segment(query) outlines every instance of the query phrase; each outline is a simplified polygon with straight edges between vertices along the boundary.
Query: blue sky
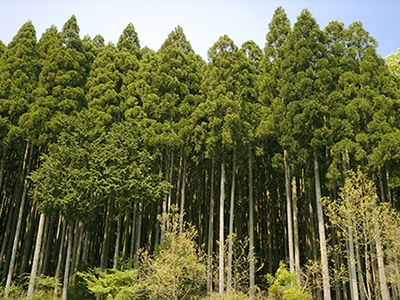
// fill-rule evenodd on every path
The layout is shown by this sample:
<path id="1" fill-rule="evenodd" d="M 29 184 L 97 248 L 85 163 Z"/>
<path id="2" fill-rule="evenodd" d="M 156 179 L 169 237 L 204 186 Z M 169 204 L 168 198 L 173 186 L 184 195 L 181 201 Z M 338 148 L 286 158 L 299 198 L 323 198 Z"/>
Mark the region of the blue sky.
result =
<path id="1" fill-rule="evenodd" d="M 0 0 L 0 40 L 8 44 L 24 23 L 31 20 L 36 28 L 38 40 L 47 28 L 55 24 L 59 30 L 72 14 L 76 15 L 81 32 L 81 38 L 87 34 L 92 37 L 99 33 L 107 40 L 116 43 L 123 30 L 129 22 L 133 23 L 139 36 L 141 47 L 147 46 L 157 51 L 170 32 L 178 25 L 182 27 L 195 52 L 206 59 L 208 50 L 220 36 L 227 34 L 239 46 L 247 40 L 253 40 L 263 49 L 266 35 L 275 9 L 280 5 L 284 8 L 293 26 L 301 12 L 303 8 L 308 8 L 322 29 L 332 20 L 338 20 L 347 26 L 354 21 L 361 21 L 366 29 L 379 42 L 378 53 L 384 57 L 400 48 L 400 0 L 312 0 L 306 1 L 283 0 L 279 1 L 269 0 L 177 0 L 173 1 L 165 0 L 149 0 L 145 1 L 127 0 L 116 0 L 112 1 L 100 0 L 74 0 L 70 1 L 60 0 Z"/>

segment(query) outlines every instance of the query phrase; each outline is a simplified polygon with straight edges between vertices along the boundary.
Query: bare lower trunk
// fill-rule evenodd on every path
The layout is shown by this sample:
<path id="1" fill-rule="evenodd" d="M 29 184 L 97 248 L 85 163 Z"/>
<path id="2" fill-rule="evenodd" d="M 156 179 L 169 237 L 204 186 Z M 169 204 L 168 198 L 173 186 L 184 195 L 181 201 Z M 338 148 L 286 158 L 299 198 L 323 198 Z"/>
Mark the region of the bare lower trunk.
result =
<path id="1" fill-rule="evenodd" d="M 182 233 L 183 227 L 183 218 L 185 201 L 185 197 L 186 179 L 186 161 L 187 163 L 186 157 L 184 157 L 183 162 L 182 182 L 181 196 L 180 211 L 180 233 Z"/>
<path id="2" fill-rule="evenodd" d="M 170 206 L 170 202 L 172 190 L 170 187 L 168 195 L 166 195 L 163 204 L 163 214 L 169 212 Z M 171 156 L 170 169 L 169 182 L 172 186 L 173 171 L 174 153 L 174 152 L 172 152 Z M 166 223 L 166 219 L 164 218 L 162 218 L 161 237 L 160 239 L 162 244 L 163 240 L 164 241 L 166 226 L 165 221 Z M 167 169 L 166 171 L 165 180 L 167 180 Z"/>
<path id="3" fill-rule="evenodd" d="M 219 238 L 220 242 L 219 247 L 219 292 L 222 297 L 224 293 L 224 189 L 225 173 L 225 169 L 223 161 L 221 164 L 221 179 L 220 186 L 221 184 L 220 192 L 220 196 L 219 229 Z"/>
<path id="4" fill-rule="evenodd" d="M 63 222 L 62 217 L 60 217 L 60 222 L 62 222 L 61 238 L 60 239 L 59 253 L 57 263 L 55 279 L 58 280 L 60 276 L 61 272 L 61 265 L 63 258 L 64 248 L 65 234 L 67 221 L 65 219 Z M 58 290 L 57 286 L 54 290 L 54 294 L 57 295 L 58 291 Z"/>
<path id="5" fill-rule="evenodd" d="M 348 233 L 349 239 L 348 243 L 349 245 L 348 249 L 349 253 L 348 263 L 349 267 L 349 271 L 350 287 L 352 295 L 351 294 L 351 299 L 354 300 L 358 300 L 358 289 L 356 273 L 356 263 L 354 251 L 354 244 L 353 233 L 351 225 L 349 223 L 348 229 Z"/>
<path id="6" fill-rule="evenodd" d="M 42 213 L 40 216 L 38 231 L 37 235 L 35 248 L 30 277 L 29 285 L 28 289 L 27 296 L 30 297 L 33 295 L 36 278 L 39 260 L 39 255 L 41 251 L 42 238 L 43 234 L 45 215 Z"/>
<path id="7" fill-rule="evenodd" d="M 211 184 L 210 199 L 209 224 L 208 235 L 208 239 L 207 260 L 207 291 L 208 293 L 212 293 L 212 266 L 213 244 L 213 236 L 214 224 L 213 226 L 214 220 L 214 166 L 214 159 L 212 159 L 211 176 L 211 181 L 210 186 Z"/>
<path id="8" fill-rule="evenodd" d="M 101 253 L 100 264 L 100 269 L 103 270 L 107 267 L 108 255 L 109 238 L 110 232 L 110 220 L 112 200 L 111 192 L 110 192 L 108 200 L 107 208 L 107 212 L 105 218 L 105 222 L 104 235 Z"/>
<path id="9" fill-rule="evenodd" d="M 299 245 L 298 224 L 298 219 L 297 198 L 297 190 L 296 177 L 293 176 L 292 182 L 292 186 L 293 214 L 293 226 L 294 248 L 295 266 L 296 276 L 296 280 L 299 285 L 300 283 L 300 260 Z"/>
<path id="10" fill-rule="evenodd" d="M 17 249 L 20 235 L 23 216 L 24 211 L 27 192 L 28 186 L 28 176 L 29 176 L 32 159 L 32 153 L 33 149 L 28 142 L 26 148 L 26 152 L 30 147 L 29 155 L 29 159 L 25 176 L 23 191 L 19 211 L 17 223 L 13 244 L 10 262 L 9 265 L 7 279 L 5 289 L 5 294 L 7 298 L 9 295 L 9 289 L 11 285 L 11 282 L 14 269 Z"/>
<path id="11" fill-rule="evenodd" d="M 319 232 L 320 246 L 322 269 L 323 282 L 324 298 L 326 300 L 330 300 L 331 298 L 329 278 L 329 274 L 327 254 L 325 232 L 323 211 L 322 207 L 321 196 L 321 189 L 319 172 L 318 157 L 316 152 L 314 152 L 314 172 L 315 178 L 316 198 L 316 202 L 318 217 L 318 224 Z"/>
<path id="12" fill-rule="evenodd" d="M 249 171 L 249 258 L 250 262 L 249 273 L 250 291 L 250 295 L 252 298 L 254 294 L 255 278 L 255 268 L 254 263 L 255 265 L 254 244 L 254 218 L 253 214 L 254 210 L 253 189 L 253 179 L 252 156 L 251 147 L 249 150 L 249 158 L 248 162 L 249 166 L 248 165 Z"/>
<path id="13" fill-rule="evenodd" d="M 63 286 L 62 300 L 67 300 L 67 295 L 69 279 L 70 268 L 71 260 L 71 256 L 73 240 L 73 232 L 74 230 L 72 224 L 69 229 L 68 240 L 68 244 L 66 258 L 64 275 Z"/>
<path id="14" fill-rule="evenodd" d="M 135 260 L 134 267 L 136 270 L 139 266 L 139 253 L 141 238 L 142 223 L 142 219 L 143 213 L 142 215 L 143 203 L 143 199 L 142 201 L 139 205 L 138 214 L 138 220 L 136 234 L 135 254 Z"/>
<path id="15" fill-rule="evenodd" d="M 121 218 L 123 217 L 119 216 L 118 215 L 117 226 L 117 235 L 115 245 L 114 260 L 113 265 L 113 269 L 117 269 L 118 259 L 119 250 L 120 246 L 121 228 L 122 225 L 120 224 L 122 223 Z"/>
<path id="16" fill-rule="evenodd" d="M 232 178 L 231 189 L 230 206 L 229 227 L 229 231 L 228 260 L 228 264 L 227 285 L 227 296 L 229 293 L 229 291 L 231 287 L 232 281 L 232 252 L 233 232 L 233 228 L 234 206 L 234 202 L 235 184 L 236 162 L 236 152 L 234 149 L 233 157 Z"/>
<path id="17" fill-rule="evenodd" d="M 380 238 L 380 232 L 377 221 L 375 215 L 375 242 L 377 255 L 377 259 L 379 275 L 380 286 L 381 292 L 382 300 L 389 300 L 390 298 L 389 293 L 387 288 L 385 271 L 384 262 L 383 252 L 381 243 Z"/>
<path id="18" fill-rule="evenodd" d="M 289 263 L 290 271 L 293 272 L 294 270 L 294 259 L 293 238 L 292 216 L 291 198 L 290 185 L 290 172 L 289 167 L 287 163 L 287 152 L 288 151 L 284 150 L 284 156 L 285 178 L 286 197 L 287 219 L 287 231 L 289 259 Z"/>

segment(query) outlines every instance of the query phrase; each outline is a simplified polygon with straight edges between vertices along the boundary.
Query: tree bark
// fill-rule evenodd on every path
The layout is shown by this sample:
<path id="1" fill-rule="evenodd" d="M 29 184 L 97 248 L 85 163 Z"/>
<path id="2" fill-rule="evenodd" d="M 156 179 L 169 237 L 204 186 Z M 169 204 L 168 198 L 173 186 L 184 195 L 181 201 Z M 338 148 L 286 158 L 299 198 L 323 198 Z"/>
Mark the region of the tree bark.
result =
<path id="1" fill-rule="evenodd" d="M 214 159 L 212 159 L 211 173 L 210 186 L 211 184 L 210 199 L 209 224 L 208 237 L 207 261 L 207 291 L 208 293 L 212 293 L 212 264 L 213 246 L 214 214 L 214 171 L 215 173 L 214 166 Z"/>
<path id="2" fill-rule="evenodd" d="M 119 250 L 120 246 L 121 230 L 122 223 L 121 220 L 122 217 L 120 216 L 118 216 L 117 223 L 117 233 L 115 245 L 114 260 L 113 265 L 113 269 L 117 269 L 118 259 Z"/>
<path id="3" fill-rule="evenodd" d="M 9 289 L 11 285 L 11 282 L 14 269 L 15 263 L 16 254 L 21 230 L 22 220 L 24 211 L 27 192 L 28 186 L 28 178 L 30 171 L 32 160 L 32 156 L 33 148 L 28 141 L 26 148 L 26 152 L 30 147 L 29 153 L 29 157 L 27 167 L 27 171 L 25 175 L 23 191 L 19 211 L 17 223 L 12 250 L 10 262 L 8 270 L 7 281 L 6 280 L 5 293 L 6 297 L 10 296 L 9 295 Z"/>
<path id="4" fill-rule="evenodd" d="M 34 254 L 32 265 L 30 278 L 27 296 L 30 297 L 33 295 L 37 272 L 39 260 L 39 256 L 41 248 L 43 232 L 44 226 L 45 216 L 42 212 L 40 216 L 40 217 L 38 230 Z"/>
<path id="5" fill-rule="evenodd" d="M 389 300 L 390 298 L 386 282 L 386 278 L 385 271 L 383 253 L 382 247 L 380 239 L 380 231 L 378 226 L 376 214 L 375 217 L 374 223 L 375 229 L 375 242 L 377 255 L 377 259 L 379 276 L 380 285 L 382 300 Z"/>
<path id="6" fill-rule="evenodd" d="M 320 181 L 318 160 L 318 156 L 316 152 L 314 152 L 314 171 L 315 179 L 316 197 L 316 201 L 318 217 L 318 223 L 320 242 L 320 247 L 322 267 L 323 282 L 324 298 L 326 300 L 330 300 L 331 298 L 329 278 L 329 274 L 327 254 L 325 232 L 323 211 L 321 199 L 321 186 Z"/>
<path id="7" fill-rule="evenodd" d="M 296 178 L 297 177 L 293 176 L 292 181 L 292 185 L 293 215 L 293 226 L 294 248 L 295 267 L 296 275 L 296 279 L 298 284 L 300 285 L 300 256 L 299 245 L 298 224 L 298 218 L 297 197 L 297 189 Z"/>
<path id="8" fill-rule="evenodd" d="M 220 191 L 220 195 L 219 228 L 219 263 L 219 292 L 222 297 L 224 293 L 224 237 L 224 193 L 225 169 L 224 162 L 222 162 L 221 165 L 221 180 L 220 184 L 221 186 Z"/>
<path id="9" fill-rule="evenodd" d="M 74 229 L 72 225 L 72 223 L 69 229 L 68 240 L 68 244 L 66 258 L 64 275 L 63 286 L 62 300 L 67 300 L 67 293 L 68 289 L 69 277 L 71 261 L 71 256 L 73 240 L 73 233 Z"/>
<path id="10" fill-rule="evenodd" d="M 228 264 L 227 285 L 227 295 L 229 295 L 229 290 L 231 289 L 232 279 L 232 251 L 233 233 L 233 229 L 234 207 L 234 203 L 235 185 L 236 163 L 236 150 L 234 150 L 233 155 L 232 177 L 230 201 L 230 206 L 229 227 L 229 234 L 228 239 L 229 237 L 228 254 Z"/>
<path id="11" fill-rule="evenodd" d="M 61 236 L 60 240 L 59 253 L 57 263 L 55 278 L 57 280 L 59 279 L 61 272 L 61 266 L 63 259 L 64 247 L 65 235 L 67 222 L 65 219 L 63 222 L 63 218 L 64 217 L 60 216 L 60 221 L 62 224 Z M 54 294 L 57 295 L 58 291 L 58 290 L 57 286 L 54 290 Z"/>
<path id="12" fill-rule="evenodd" d="M 290 185 L 290 172 L 289 167 L 287 161 L 287 150 L 284 150 L 284 160 L 285 176 L 286 200 L 287 216 L 287 232 L 289 256 L 289 262 L 290 270 L 292 273 L 295 269 L 294 264 L 294 258 L 293 237 L 292 216 L 291 196 Z"/>
<path id="13" fill-rule="evenodd" d="M 108 200 L 107 211 L 105 218 L 104 236 L 103 241 L 101 255 L 100 265 L 100 269 L 103 270 L 107 267 L 108 255 L 109 238 L 110 232 L 110 218 L 111 212 L 112 200 L 111 192 L 110 192 Z"/>
<path id="14" fill-rule="evenodd" d="M 180 233 L 182 233 L 183 229 L 183 217 L 184 213 L 185 197 L 186 179 L 186 167 L 187 161 L 185 156 L 183 159 L 183 164 L 182 183 L 181 195 L 180 212 Z M 182 155 L 184 155 L 183 152 L 182 150 Z"/>
<path id="15" fill-rule="evenodd" d="M 134 268 L 137 269 L 139 265 L 139 252 L 141 240 L 142 221 L 143 211 L 142 213 L 143 205 L 143 199 L 141 203 L 139 203 L 138 216 L 138 220 L 136 234 L 135 254 L 135 259 Z"/>
<path id="16" fill-rule="evenodd" d="M 252 156 L 252 150 L 249 146 L 249 158 L 248 162 L 249 174 L 249 251 L 250 269 L 249 267 L 250 296 L 252 297 L 254 296 L 255 276 L 255 268 L 254 263 L 255 265 L 254 244 L 254 220 L 253 213 L 254 209 L 253 192 L 253 179 Z"/>

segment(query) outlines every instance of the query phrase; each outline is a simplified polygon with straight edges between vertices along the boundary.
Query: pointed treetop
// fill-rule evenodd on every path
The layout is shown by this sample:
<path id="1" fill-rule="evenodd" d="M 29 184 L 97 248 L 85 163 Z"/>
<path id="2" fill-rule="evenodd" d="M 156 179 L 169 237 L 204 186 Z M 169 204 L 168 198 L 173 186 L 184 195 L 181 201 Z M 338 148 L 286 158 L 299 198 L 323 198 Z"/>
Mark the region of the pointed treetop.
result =
<path id="1" fill-rule="evenodd" d="M 178 25 L 168 36 L 167 38 L 161 47 L 161 49 L 164 49 L 169 46 L 174 44 L 178 46 L 178 48 L 187 54 L 191 52 L 193 52 L 193 50 L 189 41 L 188 42 L 181 26 Z"/>
<path id="2" fill-rule="evenodd" d="M 260 48 L 254 41 L 250 40 L 243 43 L 241 49 L 247 58 L 251 60 L 254 65 L 254 67 L 257 71 L 260 67 L 261 62 L 263 55 L 262 51 Z"/>
<path id="3" fill-rule="evenodd" d="M 120 50 L 124 48 L 129 51 L 135 52 L 140 50 L 140 43 L 137 32 L 135 30 L 135 26 L 131 23 L 129 23 L 121 35 L 117 44 L 118 49 Z"/>
<path id="4" fill-rule="evenodd" d="M 79 50 L 82 46 L 82 42 L 79 35 L 80 29 L 77 23 L 77 19 L 76 19 L 75 15 L 72 15 L 70 19 L 64 24 L 62 32 L 62 36 L 64 39 L 65 44 L 67 48 L 73 48 Z"/>
<path id="5" fill-rule="evenodd" d="M 293 31 L 295 39 L 298 40 L 303 38 L 308 37 L 314 33 L 312 32 L 318 31 L 320 30 L 319 26 L 314 18 L 308 9 L 303 9 L 303 10 L 300 15 L 297 19 L 297 21 L 294 25 Z"/>
<path id="6" fill-rule="evenodd" d="M 290 20 L 287 17 L 286 13 L 282 7 L 278 7 L 275 11 L 273 17 L 269 26 L 269 31 L 266 37 L 265 54 L 273 58 L 280 57 L 279 51 L 283 46 L 291 30 Z"/>
<path id="7" fill-rule="evenodd" d="M 378 42 L 371 36 L 368 31 L 363 28 L 362 22 L 358 21 L 359 22 L 354 22 L 349 25 L 347 32 L 346 41 L 347 39 L 347 45 L 350 50 L 355 50 L 359 58 L 361 58 L 365 52 L 369 49 L 371 49 L 375 51 L 378 46 Z"/>
<path id="8" fill-rule="evenodd" d="M 93 39 L 93 43 L 96 47 L 98 49 L 105 46 L 105 42 L 104 38 L 100 35 L 96 35 Z"/>
<path id="9" fill-rule="evenodd" d="M 8 48 L 17 48 L 21 47 L 21 44 L 24 44 L 29 49 L 33 49 L 35 45 L 37 42 L 36 35 L 36 31 L 31 21 L 28 21 L 22 26 L 18 32 L 14 37 L 10 43 L 8 44 Z"/>
<path id="10" fill-rule="evenodd" d="M 215 42 L 213 46 L 208 50 L 208 57 L 209 61 L 213 61 L 217 55 L 226 51 L 229 52 L 233 52 L 237 50 L 238 49 L 236 45 L 234 43 L 232 39 L 231 39 L 226 35 L 224 35 L 219 38 L 217 42 Z"/>

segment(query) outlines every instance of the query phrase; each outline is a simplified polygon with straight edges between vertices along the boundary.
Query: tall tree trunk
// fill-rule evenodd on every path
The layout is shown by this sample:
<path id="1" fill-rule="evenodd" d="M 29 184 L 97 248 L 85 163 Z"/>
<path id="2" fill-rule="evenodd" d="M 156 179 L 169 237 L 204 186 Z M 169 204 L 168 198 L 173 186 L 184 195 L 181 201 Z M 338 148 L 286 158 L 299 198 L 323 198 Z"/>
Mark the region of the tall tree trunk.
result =
<path id="1" fill-rule="evenodd" d="M 26 152 L 30 147 L 29 153 L 29 157 L 27 167 L 27 171 L 25 175 L 23 191 L 19 211 L 17 223 L 12 250 L 10 262 L 8 272 L 6 284 L 5 289 L 5 294 L 7 298 L 9 295 L 9 289 L 11 285 L 11 282 L 14 269 L 15 263 L 16 254 L 20 235 L 23 216 L 24 211 L 27 192 L 28 186 L 28 178 L 30 171 L 32 161 L 32 157 L 33 147 L 31 147 L 29 141 L 26 146 Z"/>
<path id="2" fill-rule="evenodd" d="M 249 255 L 250 265 L 249 269 L 250 295 L 252 297 L 254 296 L 255 276 L 255 269 L 254 262 L 255 264 L 254 245 L 254 218 L 253 213 L 254 209 L 253 192 L 253 171 L 252 154 L 252 150 L 249 146 L 249 158 L 248 162 L 249 174 Z"/>
<path id="3" fill-rule="evenodd" d="M 290 271 L 292 272 L 295 270 L 294 265 L 294 259 L 293 238 L 292 216 L 291 196 L 290 183 L 290 172 L 289 167 L 287 161 L 287 150 L 284 150 L 284 160 L 285 176 L 286 200 L 287 216 L 287 232 L 289 256 L 289 261 Z"/>
<path id="4" fill-rule="evenodd" d="M 121 231 L 122 223 L 122 219 L 121 221 L 122 216 L 118 216 L 117 223 L 117 233 L 115 245 L 114 260 L 113 265 L 113 269 L 117 269 L 118 259 L 119 250 L 120 246 Z"/>
<path id="5" fill-rule="evenodd" d="M 208 238 L 207 259 L 207 291 L 208 293 L 212 293 L 212 265 L 213 247 L 214 215 L 214 171 L 215 173 L 214 166 L 214 159 L 212 159 L 211 174 L 211 178 L 210 183 L 211 187 L 210 196 L 210 202 L 209 221 Z"/>
<path id="6" fill-rule="evenodd" d="M 50 221 L 49 218 L 45 218 L 45 222 L 43 234 L 42 240 L 47 241 L 49 238 L 49 225 Z M 42 273 L 44 262 L 44 258 L 45 250 L 47 249 L 43 248 L 43 251 L 40 252 L 39 259 L 38 275 L 40 276 Z"/>
<path id="7" fill-rule="evenodd" d="M 330 287 L 329 278 L 329 272 L 327 255 L 326 242 L 325 232 L 323 211 L 321 199 L 321 188 L 319 171 L 318 158 L 317 152 L 314 152 L 314 171 L 315 179 L 316 197 L 316 201 L 318 217 L 318 223 L 320 243 L 320 247 L 322 268 L 323 281 L 324 299 L 329 300 L 331 299 Z"/>
<path id="8" fill-rule="evenodd" d="M 233 233 L 233 229 L 234 207 L 234 203 L 235 185 L 236 163 L 236 150 L 234 150 L 233 155 L 232 177 L 230 201 L 230 206 L 229 227 L 229 235 L 228 256 L 228 264 L 227 285 L 227 295 L 229 295 L 229 291 L 231 287 L 232 281 L 232 251 Z"/>
<path id="9" fill-rule="evenodd" d="M 183 217 L 184 213 L 185 197 L 186 179 L 186 167 L 187 161 L 185 156 L 183 159 L 183 163 L 182 182 L 181 198 L 180 209 L 180 233 L 182 233 L 183 227 Z M 184 155 L 183 152 L 184 152 L 182 149 L 182 155 Z"/>
<path id="10" fill-rule="evenodd" d="M 65 236 L 67 222 L 61 215 L 60 217 L 60 221 L 62 224 L 61 236 L 60 240 L 59 253 L 57 263 L 56 271 L 55 275 L 55 279 L 58 280 L 60 276 L 61 272 L 61 266 L 63 259 L 64 248 Z M 57 295 L 58 291 L 58 289 L 59 288 L 55 287 L 54 292 L 55 295 Z"/>
<path id="11" fill-rule="evenodd" d="M 172 191 L 172 187 L 170 187 L 168 195 L 166 195 L 163 204 L 163 214 L 169 212 L 171 200 Z M 174 157 L 174 153 L 172 150 L 171 156 L 170 167 L 169 182 L 172 186 L 173 178 L 173 169 Z M 165 222 L 167 221 L 164 217 L 162 218 L 161 243 L 164 241 L 166 226 Z M 168 180 L 167 173 L 167 167 L 166 170 L 165 180 Z"/>
<path id="12" fill-rule="evenodd" d="M 143 211 L 143 199 L 141 203 L 139 203 L 138 214 L 138 220 L 136 234 L 135 254 L 135 259 L 134 268 L 137 269 L 139 265 L 139 252 L 141 240 L 142 223 Z"/>
<path id="13" fill-rule="evenodd" d="M 134 206 L 134 213 L 132 221 L 131 237 L 130 252 L 130 258 L 132 262 L 134 258 L 135 234 L 137 229 L 136 224 L 138 216 L 138 203 L 135 203 Z M 132 264 L 131 263 L 130 268 L 132 268 Z"/>
<path id="14" fill-rule="evenodd" d="M 110 220 L 112 201 L 112 196 L 110 191 L 107 207 L 107 212 L 105 218 L 104 236 L 103 241 L 101 255 L 100 265 L 100 269 L 103 270 L 107 267 L 108 257 L 108 250 L 110 235 Z"/>
<path id="15" fill-rule="evenodd" d="M 220 197 L 219 220 L 219 238 L 220 242 L 219 247 L 219 292 L 222 297 L 224 293 L 224 237 L 224 196 L 225 174 L 225 169 L 224 162 L 222 162 L 221 165 L 221 177 L 220 186 L 221 184 L 220 193 Z"/>
<path id="16" fill-rule="evenodd" d="M 380 239 L 380 231 L 376 215 L 373 217 L 375 218 L 374 222 L 375 230 L 375 241 L 377 256 L 378 269 L 379 273 L 380 288 L 381 292 L 382 300 L 389 300 L 390 298 L 389 293 L 387 288 L 385 271 L 383 253 L 382 247 Z"/>
<path id="17" fill-rule="evenodd" d="M 68 241 L 68 242 L 66 258 L 64 275 L 63 286 L 62 300 L 67 300 L 67 293 L 68 289 L 69 277 L 71 261 L 71 256 L 73 240 L 73 235 L 74 229 L 72 223 L 71 224 L 69 228 Z"/>
<path id="18" fill-rule="evenodd" d="M 31 224 L 36 224 L 36 219 L 37 209 L 32 204 L 27 221 L 27 224 L 29 224 L 28 232 L 25 238 L 24 239 L 24 246 L 22 260 L 20 267 L 19 275 L 21 275 L 25 273 L 29 260 L 31 256 L 32 249 L 31 249 L 34 230 L 35 229 L 33 225 Z"/>
<path id="19" fill-rule="evenodd" d="M 45 254 L 43 260 L 42 264 L 41 262 L 41 267 L 39 275 L 42 274 L 46 274 L 47 272 L 47 267 L 50 259 L 51 251 L 51 245 L 52 245 L 54 241 L 53 237 L 54 227 L 56 219 L 56 215 L 54 214 L 53 213 L 51 217 L 50 228 L 48 234 L 47 243 L 46 240 L 43 244 L 43 248 L 45 246 L 44 250 Z M 45 238 L 44 236 L 43 239 Z"/>
<path id="20" fill-rule="evenodd" d="M 354 239 L 356 254 L 356 261 L 358 280 L 360 288 L 360 298 L 361 300 L 365 300 L 366 298 L 366 289 L 363 277 L 362 270 L 361 266 L 362 267 L 359 250 L 359 245 L 357 235 L 356 236 L 355 234 Z"/>
<path id="21" fill-rule="evenodd" d="M 27 295 L 29 298 L 33 295 L 37 272 L 39 260 L 39 256 L 41 249 L 42 239 L 44 226 L 45 216 L 43 213 L 41 213 L 39 223 L 34 254 L 29 284 Z"/>
<path id="22" fill-rule="evenodd" d="M 292 181 L 292 189 L 293 211 L 293 227 L 294 247 L 295 267 L 297 284 L 300 284 L 300 256 L 299 245 L 298 224 L 298 218 L 297 197 L 297 189 L 296 178 L 297 177 L 293 176 Z"/>

